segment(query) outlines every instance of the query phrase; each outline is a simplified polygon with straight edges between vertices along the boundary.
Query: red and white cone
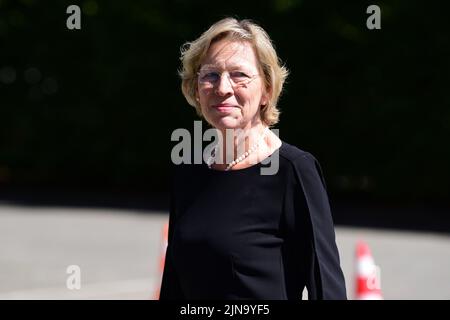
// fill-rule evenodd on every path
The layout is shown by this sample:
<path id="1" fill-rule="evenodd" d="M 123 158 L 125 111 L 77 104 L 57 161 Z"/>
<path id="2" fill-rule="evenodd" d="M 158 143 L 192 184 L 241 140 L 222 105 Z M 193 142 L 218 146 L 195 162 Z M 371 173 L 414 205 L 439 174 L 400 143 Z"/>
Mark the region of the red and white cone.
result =
<path id="1" fill-rule="evenodd" d="M 158 278 L 159 284 L 155 292 L 154 297 L 155 300 L 159 300 L 160 291 L 161 287 L 161 283 L 164 269 L 166 252 L 168 243 L 168 223 L 163 224 L 162 233 L 162 238 L 160 252 L 160 258 L 158 268 Z"/>
<path id="2" fill-rule="evenodd" d="M 380 271 L 379 267 L 375 265 L 369 246 L 363 241 L 358 241 L 356 248 L 356 293 L 355 298 L 358 300 L 381 300 L 383 299 L 381 291 L 380 276 Z"/>

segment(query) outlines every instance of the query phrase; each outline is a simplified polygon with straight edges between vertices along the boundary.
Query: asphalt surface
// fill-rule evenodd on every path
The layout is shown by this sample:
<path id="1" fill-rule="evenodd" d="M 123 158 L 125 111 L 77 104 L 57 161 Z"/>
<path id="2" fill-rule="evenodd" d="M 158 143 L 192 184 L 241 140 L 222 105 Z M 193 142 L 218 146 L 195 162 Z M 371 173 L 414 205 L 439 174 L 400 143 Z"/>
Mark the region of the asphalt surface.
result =
<path id="1" fill-rule="evenodd" d="M 160 279 L 160 265 L 162 254 L 162 228 L 168 217 L 167 212 L 147 212 L 128 210 L 20 206 L 3 203 L 0 208 L 0 299 L 155 299 Z M 342 265 L 346 279 L 349 298 L 354 298 L 355 276 L 355 247 L 358 240 L 363 240 L 370 246 L 375 262 L 380 268 L 382 294 L 385 299 L 450 299 L 450 236 L 442 233 L 407 232 L 372 229 L 341 227 L 337 226 L 336 230 Z M 67 280 L 74 275 L 67 272 L 67 268 L 74 265 L 79 267 L 80 289 L 68 289 Z"/>

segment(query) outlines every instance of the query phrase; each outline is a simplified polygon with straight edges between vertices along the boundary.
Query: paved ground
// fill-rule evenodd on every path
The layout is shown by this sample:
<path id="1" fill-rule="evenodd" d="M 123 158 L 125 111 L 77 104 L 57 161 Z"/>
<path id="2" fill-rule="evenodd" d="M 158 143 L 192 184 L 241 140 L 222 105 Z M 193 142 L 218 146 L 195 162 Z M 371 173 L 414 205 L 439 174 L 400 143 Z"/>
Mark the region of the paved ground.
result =
<path id="1" fill-rule="evenodd" d="M 160 279 L 158 268 L 161 255 L 161 227 L 168 218 L 165 212 L 142 213 L 137 211 L 32 207 L 1 204 L 0 212 L 0 299 L 153 299 Z M 377 265 L 381 267 L 381 286 L 385 299 L 450 299 L 450 237 L 441 234 L 400 232 L 337 227 L 337 239 L 347 284 L 349 297 L 353 298 L 354 278 L 354 249 L 358 239 L 364 239 L 371 248 Z M 69 265 L 78 265 L 81 270 L 81 290 L 67 290 L 66 282 L 69 275 L 65 271 Z"/>

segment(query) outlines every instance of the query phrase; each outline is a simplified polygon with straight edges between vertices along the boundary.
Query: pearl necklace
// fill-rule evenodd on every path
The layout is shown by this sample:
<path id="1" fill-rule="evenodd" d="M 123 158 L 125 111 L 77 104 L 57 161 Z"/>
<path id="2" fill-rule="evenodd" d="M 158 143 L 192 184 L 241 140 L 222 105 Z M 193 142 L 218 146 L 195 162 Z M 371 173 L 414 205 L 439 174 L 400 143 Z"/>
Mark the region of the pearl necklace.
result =
<path id="1" fill-rule="evenodd" d="M 254 152 L 259 148 L 260 144 L 263 140 L 269 129 L 269 127 L 265 127 L 259 139 L 258 140 L 250 149 L 240 156 L 227 165 L 225 171 L 229 170 L 238 163 L 242 161 L 247 158 L 250 154 Z M 217 143 L 212 152 L 212 155 L 208 158 L 207 163 L 207 164 L 210 169 L 214 161 L 215 163 L 215 157 L 218 153 L 218 149 L 219 145 Z"/>

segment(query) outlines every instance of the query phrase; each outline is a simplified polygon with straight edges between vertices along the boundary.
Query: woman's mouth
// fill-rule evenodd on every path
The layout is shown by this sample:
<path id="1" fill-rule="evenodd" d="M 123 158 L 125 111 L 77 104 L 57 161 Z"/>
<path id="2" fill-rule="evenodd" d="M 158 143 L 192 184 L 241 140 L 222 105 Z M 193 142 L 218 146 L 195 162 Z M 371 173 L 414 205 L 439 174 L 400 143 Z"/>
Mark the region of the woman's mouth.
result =
<path id="1" fill-rule="evenodd" d="M 220 112 L 229 112 L 236 106 L 234 106 L 230 104 L 217 104 L 212 106 L 213 108 Z"/>

